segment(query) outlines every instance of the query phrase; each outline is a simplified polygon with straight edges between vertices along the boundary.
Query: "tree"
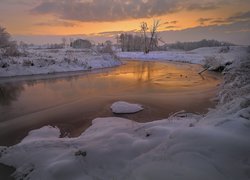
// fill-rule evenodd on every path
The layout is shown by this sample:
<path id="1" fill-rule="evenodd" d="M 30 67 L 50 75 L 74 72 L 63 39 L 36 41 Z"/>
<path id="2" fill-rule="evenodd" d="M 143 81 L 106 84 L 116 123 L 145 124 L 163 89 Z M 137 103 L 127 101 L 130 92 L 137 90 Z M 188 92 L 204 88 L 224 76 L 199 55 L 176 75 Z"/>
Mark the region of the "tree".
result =
<path id="1" fill-rule="evenodd" d="M 18 51 L 16 42 L 14 41 L 10 41 L 11 36 L 10 35 L 6 30 L 6 29 L 0 26 L 0 50 L 2 55 L 7 56 L 16 56 L 20 55 L 19 51 Z"/>
<path id="2" fill-rule="evenodd" d="M 6 29 L 0 26 L 0 48 L 4 48 L 9 46 L 10 42 L 10 35 L 6 30 Z"/>
<path id="3" fill-rule="evenodd" d="M 142 22 L 140 28 L 141 26 L 141 32 L 143 33 L 144 41 L 144 52 L 145 54 L 149 53 L 150 50 L 153 50 L 154 47 L 157 46 L 158 42 L 157 35 L 157 31 L 160 25 L 160 20 L 153 20 L 153 23 L 150 28 L 150 39 L 148 43 L 147 31 L 149 30 L 148 26 L 146 22 Z"/>
<path id="4" fill-rule="evenodd" d="M 145 54 L 149 52 L 147 44 L 147 33 L 148 27 L 146 22 L 142 22 L 140 28 L 141 26 L 141 30 L 143 34 L 144 40 L 144 52 Z"/>
<path id="5" fill-rule="evenodd" d="M 157 31 L 160 25 L 160 20 L 153 20 L 153 25 L 151 27 L 150 32 L 151 36 L 149 46 L 150 50 L 152 50 L 154 46 L 157 46 L 157 41 L 158 43 L 157 36 Z"/>
<path id="6" fill-rule="evenodd" d="M 67 39 L 64 37 L 60 40 L 62 40 L 62 44 L 65 49 L 67 43 Z"/>

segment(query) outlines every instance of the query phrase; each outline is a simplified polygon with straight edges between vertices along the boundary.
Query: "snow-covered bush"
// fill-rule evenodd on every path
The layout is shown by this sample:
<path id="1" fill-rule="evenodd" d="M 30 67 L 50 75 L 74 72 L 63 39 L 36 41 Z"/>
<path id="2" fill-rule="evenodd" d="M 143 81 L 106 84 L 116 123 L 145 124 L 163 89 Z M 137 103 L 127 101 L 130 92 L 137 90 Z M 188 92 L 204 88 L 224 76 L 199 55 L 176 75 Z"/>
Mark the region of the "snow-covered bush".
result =
<path id="1" fill-rule="evenodd" d="M 6 62 L 0 61 L 0 67 L 2 68 L 6 68 L 10 65 Z"/>
<path id="2" fill-rule="evenodd" d="M 63 60 L 63 62 L 65 62 L 69 64 L 71 63 L 71 59 L 70 58 L 66 58 L 66 56 Z"/>
<path id="3" fill-rule="evenodd" d="M 25 61 L 24 59 L 22 65 L 26 67 L 33 66 L 34 66 L 34 64 L 32 60 L 25 59 Z"/>
<path id="4" fill-rule="evenodd" d="M 114 54 L 114 50 L 113 52 L 111 44 L 108 44 L 104 45 L 104 46 L 100 51 L 100 52 L 105 53 Z"/>
<path id="5" fill-rule="evenodd" d="M 73 63 L 78 64 L 79 62 L 77 58 L 74 58 Z"/>
<path id="6" fill-rule="evenodd" d="M 209 68 L 209 70 L 218 71 L 222 71 L 224 69 L 224 65 L 222 63 L 222 58 L 224 57 L 219 57 L 219 58 L 216 56 L 206 56 L 204 60 L 204 66 L 205 68 Z"/>
<path id="7" fill-rule="evenodd" d="M 43 67 L 52 65 L 56 64 L 56 61 L 53 59 L 45 59 L 41 58 L 41 59 L 36 60 L 35 65 L 36 63 L 39 67 Z"/>
<path id="8" fill-rule="evenodd" d="M 62 44 L 50 44 L 48 48 L 51 49 L 63 49 L 64 47 L 64 45 Z"/>
<path id="9" fill-rule="evenodd" d="M 225 69 L 226 76 L 224 78 L 224 82 L 223 87 L 220 93 L 220 102 L 223 103 L 227 103 L 238 97 L 249 96 L 250 90 L 250 70 L 249 72 L 250 66 L 250 57 L 247 57 L 249 58 L 241 61 L 235 61 L 231 66 L 235 68 L 229 68 L 231 67 Z M 250 102 L 250 99 L 248 99 L 248 102 Z"/>
<path id="10" fill-rule="evenodd" d="M 18 50 L 16 42 L 12 42 L 7 46 L 9 47 L 5 47 L 3 52 L 3 56 L 8 56 L 6 57 L 11 56 L 20 56 L 21 54 Z"/>
<path id="11" fill-rule="evenodd" d="M 228 53 L 230 51 L 230 47 L 228 46 L 224 47 L 222 47 L 219 51 L 219 53 Z"/>

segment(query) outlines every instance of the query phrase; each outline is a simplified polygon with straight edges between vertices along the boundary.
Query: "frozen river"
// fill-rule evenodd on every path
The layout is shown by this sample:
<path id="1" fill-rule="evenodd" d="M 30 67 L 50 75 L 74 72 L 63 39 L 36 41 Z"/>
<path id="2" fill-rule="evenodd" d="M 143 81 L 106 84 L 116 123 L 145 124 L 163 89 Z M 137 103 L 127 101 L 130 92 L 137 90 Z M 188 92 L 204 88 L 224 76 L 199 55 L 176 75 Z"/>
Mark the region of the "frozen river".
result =
<path id="1" fill-rule="evenodd" d="M 91 120 L 97 117 L 103 117 L 116 116 L 125 117 L 140 122 L 144 122 L 166 118 L 173 113 L 182 110 L 195 113 L 206 113 L 210 107 L 214 107 L 216 102 L 212 100 L 216 95 L 218 85 L 221 81 L 220 75 L 210 72 L 206 72 L 201 76 L 197 73 L 203 68 L 199 65 L 168 62 L 123 61 L 127 63 L 121 66 L 93 72 L 75 73 L 56 75 L 25 77 L 0 79 L 0 145 L 10 145 L 15 144 L 21 140 L 30 130 L 47 125 L 58 126 L 61 130 L 63 135 L 77 136 L 91 125 Z M 113 114 L 110 110 L 110 105 L 114 102 L 119 100 L 142 104 L 145 109 L 137 114 L 117 115 Z"/>

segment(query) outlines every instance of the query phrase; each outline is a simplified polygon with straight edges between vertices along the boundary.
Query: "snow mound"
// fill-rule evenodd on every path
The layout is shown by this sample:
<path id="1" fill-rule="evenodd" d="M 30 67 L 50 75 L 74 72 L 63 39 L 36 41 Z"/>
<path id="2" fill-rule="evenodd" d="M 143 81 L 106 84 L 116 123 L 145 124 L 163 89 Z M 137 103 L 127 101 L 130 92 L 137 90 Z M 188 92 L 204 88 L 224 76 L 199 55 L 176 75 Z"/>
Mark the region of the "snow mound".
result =
<path id="1" fill-rule="evenodd" d="M 120 101 L 113 103 L 111 106 L 112 112 L 115 113 L 119 114 L 134 113 L 138 112 L 144 109 L 140 104 L 134 104 L 122 101 Z"/>

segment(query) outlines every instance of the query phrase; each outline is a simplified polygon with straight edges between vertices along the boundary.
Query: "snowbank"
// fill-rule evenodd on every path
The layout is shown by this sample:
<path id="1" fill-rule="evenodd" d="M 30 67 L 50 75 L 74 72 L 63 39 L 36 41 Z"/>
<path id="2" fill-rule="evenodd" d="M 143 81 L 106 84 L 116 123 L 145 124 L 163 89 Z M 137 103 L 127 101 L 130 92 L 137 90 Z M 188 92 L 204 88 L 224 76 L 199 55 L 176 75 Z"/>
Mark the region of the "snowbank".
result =
<path id="1" fill-rule="evenodd" d="M 112 56 L 108 54 L 101 54 L 94 51 L 90 49 L 78 49 L 66 48 L 64 49 L 28 49 L 28 50 L 25 56 L 15 57 L 0 57 L 0 77 L 4 77 L 25 75 L 46 74 L 51 74 L 61 72 L 80 71 L 84 70 L 88 70 L 100 68 L 111 67 L 121 65 L 121 62 Z"/>
<path id="2" fill-rule="evenodd" d="M 121 180 L 163 180 L 167 179 L 176 180 L 196 180 L 200 179 L 207 180 L 220 180 L 237 179 L 246 180 L 250 179 L 250 76 L 249 72 L 250 64 L 250 56 L 237 60 L 226 68 L 225 75 L 225 80 L 219 96 L 219 103 L 217 107 L 204 116 L 187 113 L 177 113 L 167 119 L 146 123 L 139 123 L 125 119 L 113 117 L 107 118 L 98 118 L 93 121 L 91 126 L 77 138 L 59 138 L 59 129 L 50 127 L 44 127 L 40 129 L 31 131 L 23 141 L 16 145 L 9 147 L 0 147 L 0 162 L 18 168 L 13 176 L 18 179 L 40 179 L 41 177 L 48 180 L 59 179 L 80 179 L 93 180 L 97 179 L 102 180 L 112 179 Z"/>
<path id="3" fill-rule="evenodd" d="M 139 60 L 137 59 L 146 60 L 163 60 L 174 61 L 191 63 L 198 64 L 202 64 L 202 65 L 206 64 L 208 60 L 212 60 L 211 59 L 216 61 L 216 63 L 224 64 L 228 62 L 232 62 L 237 59 L 241 59 L 247 55 L 247 46 L 232 46 L 227 50 L 223 50 L 226 48 L 224 47 L 209 47 L 201 48 L 190 51 L 153 51 L 147 54 L 145 54 L 142 52 L 120 52 L 116 55 L 121 58 Z"/>
<path id="4" fill-rule="evenodd" d="M 135 113 L 140 111 L 143 110 L 142 106 L 138 104 L 136 104 L 128 103 L 123 101 L 119 101 L 114 103 L 111 105 L 112 112 L 115 113 L 120 114 L 131 113 Z"/>

